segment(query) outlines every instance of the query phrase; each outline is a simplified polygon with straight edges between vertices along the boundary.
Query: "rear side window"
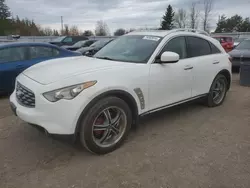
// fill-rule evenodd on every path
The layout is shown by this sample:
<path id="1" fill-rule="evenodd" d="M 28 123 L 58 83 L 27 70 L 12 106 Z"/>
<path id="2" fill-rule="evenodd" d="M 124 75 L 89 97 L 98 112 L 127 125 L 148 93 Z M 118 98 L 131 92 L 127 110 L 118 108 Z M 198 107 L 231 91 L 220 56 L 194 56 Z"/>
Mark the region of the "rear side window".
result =
<path id="1" fill-rule="evenodd" d="M 178 54 L 179 54 L 181 60 L 182 59 L 187 58 L 186 44 L 185 37 L 177 37 L 175 38 L 170 40 L 164 47 L 161 53 L 162 55 L 162 53 L 167 51 L 174 52 Z"/>
<path id="2" fill-rule="evenodd" d="M 0 63 L 12 62 L 21 61 L 27 60 L 27 47 L 12 47 L 8 48 L 2 49 L 0 51 Z"/>
<path id="3" fill-rule="evenodd" d="M 188 57 L 197 57 L 211 54 L 211 49 L 209 43 L 205 40 L 201 38 L 195 37 L 186 37 L 187 41 L 187 47 L 188 53 Z"/>
<path id="4" fill-rule="evenodd" d="M 73 41 L 72 37 L 66 37 L 63 41 L 63 42 L 68 43 L 73 42 Z"/>
<path id="5" fill-rule="evenodd" d="M 214 44 L 210 43 L 211 51 L 212 55 L 213 54 L 221 53 L 221 52 Z"/>
<path id="6" fill-rule="evenodd" d="M 53 57 L 59 55 L 59 51 L 56 49 L 48 47 L 36 46 L 32 47 L 30 47 L 30 59 L 40 58 Z"/>

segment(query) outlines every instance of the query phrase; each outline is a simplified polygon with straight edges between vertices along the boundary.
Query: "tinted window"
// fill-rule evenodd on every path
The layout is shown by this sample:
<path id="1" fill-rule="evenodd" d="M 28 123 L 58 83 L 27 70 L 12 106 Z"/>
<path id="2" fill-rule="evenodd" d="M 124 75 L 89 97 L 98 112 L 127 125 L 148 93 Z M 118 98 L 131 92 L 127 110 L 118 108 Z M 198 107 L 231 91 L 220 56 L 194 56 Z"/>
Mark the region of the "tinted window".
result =
<path id="1" fill-rule="evenodd" d="M 68 43 L 69 43 L 73 41 L 72 38 L 73 37 L 67 37 L 62 41 Z"/>
<path id="2" fill-rule="evenodd" d="M 200 56 L 207 55 L 211 54 L 211 51 L 209 43 L 205 40 L 197 37 L 186 37 L 187 39 L 187 45 L 188 53 L 188 57 L 196 57 Z"/>
<path id="3" fill-rule="evenodd" d="M 85 46 L 89 46 L 95 42 L 97 41 L 94 40 L 92 41 L 87 41 L 85 45 Z"/>
<path id="4" fill-rule="evenodd" d="M 2 49 L 0 51 L 0 63 L 8 62 L 21 61 L 26 60 L 27 58 L 26 51 L 27 53 L 27 48 L 25 47 L 12 47 L 8 48 Z"/>
<path id="5" fill-rule="evenodd" d="M 214 44 L 210 43 L 211 48 L 211 52 L 212 54 L 221 53 L 221 52 Z"/>
<path id="6" fill-rule="evenodd" d="M 36 58 L 40 58 L 51 57 L 59 55 L 59 51 L 58 50 L 53 48 L 47 47 L 33 46 L 35 47 L 30 47 L 30 58 L 32 59 Z"/>
<path id="7" fill-rule="evenodd" d="M 187 57 L 186 46 L 186 44 L 185 37 L 177 37 L 175 38 L 170 40 L 163 49 L 161 53 L 161 54 L 166 51 L 169 51 L 174 52 L 178 54 L 179 54 L 181 60 L 182 59 L 183 59 Z"/>

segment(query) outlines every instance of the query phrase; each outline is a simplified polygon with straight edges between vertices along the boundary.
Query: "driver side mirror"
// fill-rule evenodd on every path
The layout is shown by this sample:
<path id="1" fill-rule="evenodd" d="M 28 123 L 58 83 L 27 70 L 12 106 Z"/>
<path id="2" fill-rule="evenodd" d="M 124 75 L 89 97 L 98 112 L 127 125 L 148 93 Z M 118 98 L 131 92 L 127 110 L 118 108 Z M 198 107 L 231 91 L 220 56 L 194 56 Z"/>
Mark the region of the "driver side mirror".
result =
<path id="1" fill-rule="evenodd" d="M 174 63 L 178 62 L 180 58 L 179 56 L 180 55 L 174 52 L 167 51 L 163 53 L 162 54 L 160 58 L 161 63 Z"/>

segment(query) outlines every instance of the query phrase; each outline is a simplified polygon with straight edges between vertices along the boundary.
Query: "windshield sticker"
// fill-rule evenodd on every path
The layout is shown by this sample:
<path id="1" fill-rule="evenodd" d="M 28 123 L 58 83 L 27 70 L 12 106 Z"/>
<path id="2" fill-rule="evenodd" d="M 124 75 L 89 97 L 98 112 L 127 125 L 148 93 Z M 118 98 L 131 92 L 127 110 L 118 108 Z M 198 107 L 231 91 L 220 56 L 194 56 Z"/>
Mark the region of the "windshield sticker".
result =
<path id="1" fill-rule="evenodd" d="M 161 39 L 159 37 L 149 36 L 144 36 L 143 39 L 146 40 L 150 40 L 157 41 Z"/>

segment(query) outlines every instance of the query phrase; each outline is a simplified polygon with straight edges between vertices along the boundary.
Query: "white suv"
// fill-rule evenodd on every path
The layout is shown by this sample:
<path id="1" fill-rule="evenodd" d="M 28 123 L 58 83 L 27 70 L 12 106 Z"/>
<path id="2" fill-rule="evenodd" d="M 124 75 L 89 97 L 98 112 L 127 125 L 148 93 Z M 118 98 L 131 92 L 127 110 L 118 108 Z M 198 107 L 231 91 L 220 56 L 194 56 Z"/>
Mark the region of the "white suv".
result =
<path id="1" fill-rule="evenodd" d="M 83 146 L 93 153 L 102 154 L 110 152 L 119 147 L 127 136 L 131 127 L 137 122 L 138 117 L 185 102 L 200 98 L 210 107 L 218 106 L 223 103 L 231 82 L 231 63 L 228 55 L 217 40 L 205 35 L 194 32 L 178 30 L 168 31 L 136 31 L 120 37 L 111 42 L 92 57 L 72 57 L 60 59 L 49 60 L 31 67 L 17 77 L 15 90 L 10 98 L 11 106 L 15 113 L 23 120 L 31 124 L 39 125 L 50 134 L 73 135 L 79 139 Z"/>

